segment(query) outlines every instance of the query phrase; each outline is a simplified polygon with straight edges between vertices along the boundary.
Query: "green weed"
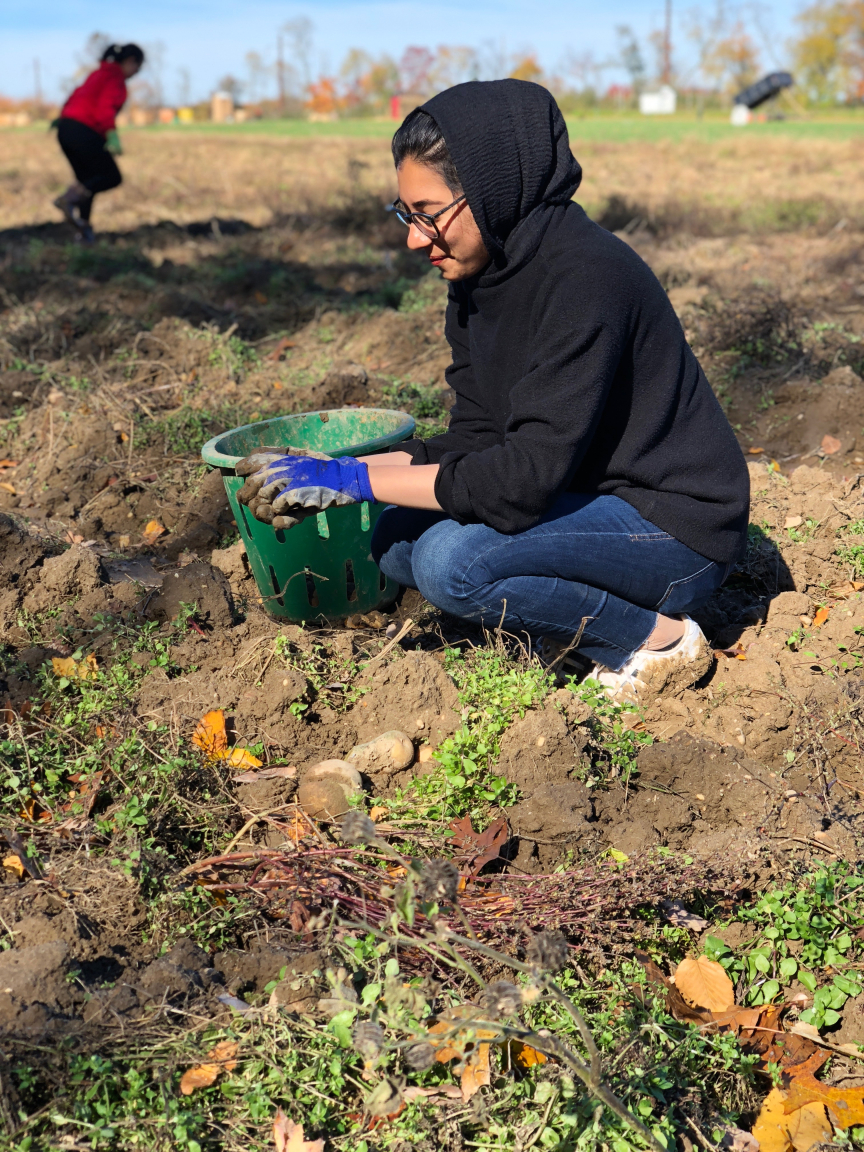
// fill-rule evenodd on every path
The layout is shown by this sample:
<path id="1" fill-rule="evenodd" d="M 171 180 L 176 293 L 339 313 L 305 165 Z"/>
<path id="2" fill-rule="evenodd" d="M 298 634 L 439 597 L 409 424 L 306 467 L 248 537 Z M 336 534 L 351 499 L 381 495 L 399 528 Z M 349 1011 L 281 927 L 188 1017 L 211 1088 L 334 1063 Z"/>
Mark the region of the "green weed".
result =
<path id="1" fill-rule="evenodd" d="M 226 404 L 217 409 L 195 409 L 185 406 L 161 419 L 136 424 L 134 434 L 134 445 L 136 449 L 159 446 L 168 455 L 188 455 L 197 454 L 204 443 L 219 432 L 235 425 L 240 417 L 236 405 Z"/>
<path id="2" fill-rule="evenodd" d="M 716 937 L 708 937 L 705 953 L 718 960 L 741 985 L 744 1004 L 771 1003 L 785 986 L 795 979 L 814 995 L 814 1006 L 803 1013 L 801 1019 L 820 1028 L 838 1023 L 840 1009 L 849 997 L 861 994 L 861 982 L 841 973 L 830 975 L 832 969 L 844 968 L 862 952 L 858 931 L 864 927 L 864 878 L 845 863 L 825 866 L 805 877 L 800 885 L 787 885 L 768 893 L 749 908 L 740 910 L 736 918 L 754 927 L 754 938 L 749 944 L 735 952 Z M 828 969 L 831 981 L 820 987 L 816 972 Z"/>
<path id="3" fill-rule="evenodd" d="M 415 780 L 413 790 L 431 821 L 448 814 L 462 815 L 469 811 L 473 818 L 482 820 L 489 802 L 500 806 L 515 803 L 518 791 L 502 777 L 496 776 L 493 771 L 500 749 L 500 736 L 517 716 L 522 717 L 529 708 L 540 705 L 553 686 L 549 674 L 537 666 L 515 664 L 499 651 L 491 648 L 477 648 L 467 655 L 449 648 L 445 655 L 445 667 L 457 685 L 463 709 L 463 723 L 455 733 L 444 740 L 435 751 L 436 770 Z"/>

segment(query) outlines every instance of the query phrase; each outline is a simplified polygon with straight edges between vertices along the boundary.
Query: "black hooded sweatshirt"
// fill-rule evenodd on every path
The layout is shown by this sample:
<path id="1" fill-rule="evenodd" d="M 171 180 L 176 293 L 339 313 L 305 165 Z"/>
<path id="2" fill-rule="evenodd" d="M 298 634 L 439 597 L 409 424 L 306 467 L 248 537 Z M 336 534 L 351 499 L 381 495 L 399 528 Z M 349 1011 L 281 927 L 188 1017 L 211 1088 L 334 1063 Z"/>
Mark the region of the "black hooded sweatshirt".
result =
<path id="1" fill-rule="evenodd" d="M 517 80 L 465 83 L 446 90 L 422 106 L 439 124 L 491 259 L 481 275 L 450 285 L 445 326 L 453 360 L 445 375 L 456 395 L 448 431 L 425 442 L 411 440 L 392 449 L 410 451 L 416 464 L 439 463 L 435 494 L 444 511 L 459 523 L 483 523 L 502 533 L 515 534 L 532 527 L 563 491 L 616 495 L 633 505 L 643 517 L 705 557 L 725 564 L 738 559 L 746 539 L 750 482 L 742 453 L 661 285 L 646 264 L 627 245 L 591 221 L 572 197 L 581 180 L 581 168 L 570 152 L 565 122 L 552 96 L 541 86 Z"/>

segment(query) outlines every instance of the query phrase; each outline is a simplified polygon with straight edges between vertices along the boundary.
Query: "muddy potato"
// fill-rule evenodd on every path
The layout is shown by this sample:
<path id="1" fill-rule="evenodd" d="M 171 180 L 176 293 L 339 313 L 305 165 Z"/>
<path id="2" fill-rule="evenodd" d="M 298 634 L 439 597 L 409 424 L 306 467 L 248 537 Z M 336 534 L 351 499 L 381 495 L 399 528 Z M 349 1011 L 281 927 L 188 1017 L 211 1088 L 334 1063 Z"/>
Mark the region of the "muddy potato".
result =
<path id="1" fill-rule="evenodd" d="M 410 738 L 403 732 L 396 730 L 389 730 L 371 741 L 355 746 L 348 754 L 347 759 L 361 770 L 371 775 L 382 773 L 391 773 L 399 771 L 411 765 L 414 759 L 414 747 Z"/>
<path id="2" fill-rule="evenodd" d="M 305 773 L 304 782 L 314 779 L 327 778 L 332 778 L 336 779 L 351 792 L 356 792 L 362 789 L 362 781 L 359 771 L 353 764 L 337 759 L 330 759 L 316 764 Z"/>
<path id="3" fill-rule="evenodd" d="M 297 793 L 297 800 L 306 813 L 313 818 L 334 818 L 349 811 L 351 799 L 362 793 L 361 775 L 353 765 L 335 759 L 322 762 L 314 766 L 306 773 Z"/>
<path id="4" fill-rule="evenodd" d="M 301 784 L 297 794 L 298 802 L 308 816 L 318 819 L 336 818 L 349 810 L 349 800 L 344 784 L 331 776 L 305 781 Z"/>

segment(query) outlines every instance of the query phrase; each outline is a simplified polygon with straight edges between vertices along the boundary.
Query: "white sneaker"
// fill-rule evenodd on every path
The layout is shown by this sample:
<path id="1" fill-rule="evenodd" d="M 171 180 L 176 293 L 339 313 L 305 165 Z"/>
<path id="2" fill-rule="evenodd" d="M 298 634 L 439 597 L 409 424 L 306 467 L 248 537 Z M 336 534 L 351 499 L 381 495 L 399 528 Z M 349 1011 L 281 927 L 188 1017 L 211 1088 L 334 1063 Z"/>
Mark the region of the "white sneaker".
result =
<path id="1" fill-rule="evenodd" d="M 692 685 L 707 672 L 713 661 L 711 650 L 699 626 L 687 616 L 683 616 L 685 627 L 684 634 L 674 647 L 661 651 L 637 650 L 618 673 L 595 663 L 589 676 L 601 684 L 610 698 L 619 703 L 628 702 L 644 707 L 652 702 L 662 692 L 676 692 Z"/>

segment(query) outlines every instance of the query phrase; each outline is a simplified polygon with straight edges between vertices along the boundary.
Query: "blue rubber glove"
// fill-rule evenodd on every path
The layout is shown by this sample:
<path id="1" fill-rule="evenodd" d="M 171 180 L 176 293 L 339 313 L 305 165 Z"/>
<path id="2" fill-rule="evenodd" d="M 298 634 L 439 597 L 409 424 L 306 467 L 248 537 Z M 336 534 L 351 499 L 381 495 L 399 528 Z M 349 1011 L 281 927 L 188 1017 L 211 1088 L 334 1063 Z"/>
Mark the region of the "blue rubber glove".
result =
<path id="1" fill-rule="evenodd" d="M 337 459 L 319 459 L 308 456 L 285 455 L 274 460 L 265 458 L 262 467 L 249 476 L 237 498 L 249 507 L 256 519 L 280 527 L 292 527 L 306 516 L 331 507 L 375 500 L 370 484 L 367 465 L 349 457 Z"/>

